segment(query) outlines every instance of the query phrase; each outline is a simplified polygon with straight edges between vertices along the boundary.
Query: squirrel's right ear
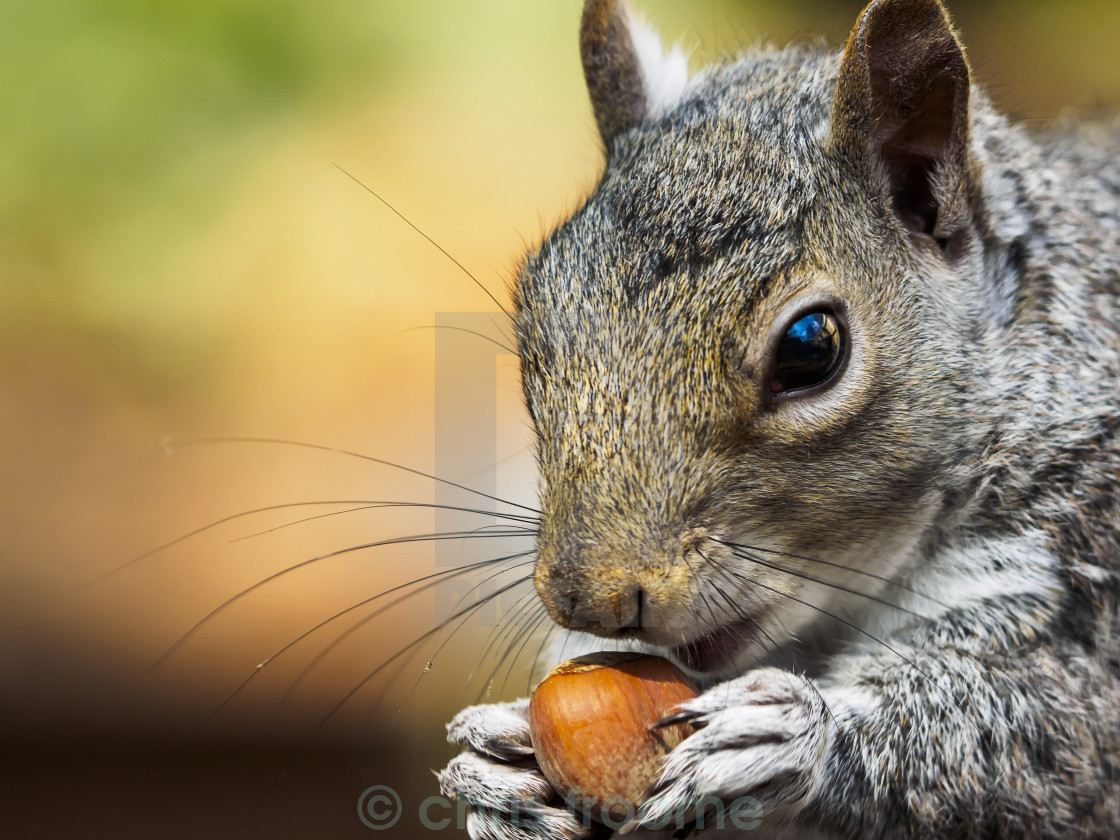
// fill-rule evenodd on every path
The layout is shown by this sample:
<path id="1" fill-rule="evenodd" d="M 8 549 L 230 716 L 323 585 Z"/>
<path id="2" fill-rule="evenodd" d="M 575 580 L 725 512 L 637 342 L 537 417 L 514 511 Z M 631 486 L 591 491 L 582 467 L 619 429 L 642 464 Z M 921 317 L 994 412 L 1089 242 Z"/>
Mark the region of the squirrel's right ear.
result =
<path id="1" fill-rule="evenodd" d="M 678 48 L 664 54 L 659 36 L 635 15 L 626 0 L 586 0 L 581 23 L 580 45 L 583 68 L 600 135 L 608 151 L 615 136 L 637 125 L 648 117 L 658 116 L 678 101 L 688 80 L 687 59 Z"/>
<path id="2" fill-rule="evenodd" d="M 832 146 L 840 153 L 866 160 L 886 176 L 888 196 L 900 221 L 914 233 L 925 234 L 944 243 L 967 219 L 967 195 L 970 175 L 969 114 L 970 73 L 962 47 L 939 0 L 874 0 L 864 11 L 851 34 L 843 57 L 833 103 Z"/>

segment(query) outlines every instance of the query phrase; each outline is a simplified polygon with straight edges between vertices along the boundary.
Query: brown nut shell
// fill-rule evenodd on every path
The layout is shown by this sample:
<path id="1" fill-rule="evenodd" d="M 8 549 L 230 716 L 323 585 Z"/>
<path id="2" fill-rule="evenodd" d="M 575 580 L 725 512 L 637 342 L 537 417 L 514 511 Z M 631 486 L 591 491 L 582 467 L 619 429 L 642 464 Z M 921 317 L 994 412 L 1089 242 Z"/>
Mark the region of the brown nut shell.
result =
<path id="1" fill-rule="evenodd" d="M 686 722 L 650 731 L 650 726 L 673 712 L 679 703 L 697 696 L 697 688 L 688 676 L 666 659 L 645 654 L 606 652 L 576 658 L 555 667 L 535 690 L 529 705 L 530 732 L 537 762 L 553 788 L 568 801 L 601 822 L 605 813 L 614 824 L 635 812 L 659 774 L 659 760 L 694 731 Z"/>

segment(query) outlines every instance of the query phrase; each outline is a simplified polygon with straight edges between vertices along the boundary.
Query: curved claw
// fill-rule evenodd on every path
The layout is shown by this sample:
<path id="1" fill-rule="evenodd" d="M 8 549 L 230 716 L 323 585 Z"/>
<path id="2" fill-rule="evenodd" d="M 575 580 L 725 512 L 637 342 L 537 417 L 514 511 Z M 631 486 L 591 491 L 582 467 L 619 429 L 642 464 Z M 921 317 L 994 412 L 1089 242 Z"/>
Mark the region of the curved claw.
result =
<path id="1" fill-rule="evenodd" d="M 525 800 L 516 803 L 515 808 L 519 814 L 540 819 L 551 817 L 556 813 L 557 809 L 554 807 L 550 807 L 540 802 L 532 800 Z"/>
<path id="2" fill-rule="evenodd" d="M 490 738 L 482 744 L 482 751 L 497 758 L 513 760 L 534 756 L 534 749 L 530 746 L 518 743 L 508 738 Z"/>
<path id="3" fill-rule="evenodd" d="M 707 720 L 702 720 L 707 714 L 707 712 L 687 709 L 684 709 L 661 718 L 653 723 L 648 727 L 651 731 L 671 726 L 682 723 L 691 722 L 695 728 L 702 728 L 707 725 Z"/>

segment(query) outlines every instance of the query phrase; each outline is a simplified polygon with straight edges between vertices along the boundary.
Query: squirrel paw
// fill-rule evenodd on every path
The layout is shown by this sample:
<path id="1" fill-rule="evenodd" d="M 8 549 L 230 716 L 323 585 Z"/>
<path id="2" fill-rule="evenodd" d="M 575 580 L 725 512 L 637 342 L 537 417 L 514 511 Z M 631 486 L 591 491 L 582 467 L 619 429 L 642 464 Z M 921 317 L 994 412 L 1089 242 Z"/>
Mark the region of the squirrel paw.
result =
<path id="1" fill-rule="evenodd" d="M 524 698 L 516 701 L 468 707 L 457 714 L 447 726 L 447 741 L 491 757 L 504 760 L 514 760 L 533 755 L 528 720 L 528 699 Z"/>
<path id="2" fill-rule="evenodd" d="M 679 705 L 680 710 L 665 721 L 690 720 L 698 730 L 667 755 L 660 780 L 654 786 L 652 796 L 642 805 L 629 827 L 681 825 L 709 816 L 708 811 L 718 803 L 748 820 L 798 812 L 815 792 L 821 777 L 833 731 L 831 719 L 822 698 L 807 679 L 776 668 L 762 668 L 712 688 L 699 697 Z"/>
<path id="3" fill-rule="evenodd" d="M 453 759 L 439 775 L 441 791 L 446 796 L 468 802 L 467 831 L 472 840 L 542 840 L 549 837 L 570 840 L 587 837 L 589 832 L 572 812 L 545 803 L 557 799 L 533 758 L 527 715 L 528 699 L 511 702 L 470 707 L 457 714 L 448 726 L 448 740 L 467 749 Z"/>

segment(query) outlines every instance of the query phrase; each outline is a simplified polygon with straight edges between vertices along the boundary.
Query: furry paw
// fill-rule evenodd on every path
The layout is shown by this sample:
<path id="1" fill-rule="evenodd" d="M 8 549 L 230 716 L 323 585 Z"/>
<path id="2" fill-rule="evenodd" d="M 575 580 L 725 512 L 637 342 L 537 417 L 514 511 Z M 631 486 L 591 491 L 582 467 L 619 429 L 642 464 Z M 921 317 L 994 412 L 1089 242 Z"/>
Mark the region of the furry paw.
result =
<path id="1" fill-rule="evenodd" d="M 447 738 L 449 742 L 498 759 L 514 760 L 533 755 L 528 720 L 528 699 L 522 699 L 517 701 L 468 707 L 457 714 L 447 726 Z"/>
<path id="2" fill-rule="evenodd" d="M 467 821 L 468 834 L 475 840 L 541 840 L 546 837 L 567 840 L 589 837 L 590 831 L 573 813 L 564 809 L 534 761 L 527 718 L 528 700 L 470 707 L 457 714 L 448 726 L 448 741 L 467 748 L 439 774 L 441 790 L 445 796 L 466 801 L 470 806 Z"/>
<path id="3" fill-rule="evenodd" d="M 713 817 L 746 820 L 794 814 L 808 801 L 819 785 L 834 727 L 823 700 L 809 680 L 775 668 L 764 668 L 714 687 L 694 700 L 683 703 L 664 723 L 691 721 L 698 730 L 667 755 L 660 780 L 654 786 L 652 795 L 641 807 L 629 828 L 674 826 L 678 828 L 701 821 L 714 825 Z"/>

